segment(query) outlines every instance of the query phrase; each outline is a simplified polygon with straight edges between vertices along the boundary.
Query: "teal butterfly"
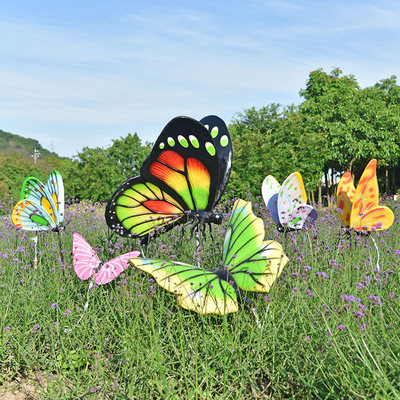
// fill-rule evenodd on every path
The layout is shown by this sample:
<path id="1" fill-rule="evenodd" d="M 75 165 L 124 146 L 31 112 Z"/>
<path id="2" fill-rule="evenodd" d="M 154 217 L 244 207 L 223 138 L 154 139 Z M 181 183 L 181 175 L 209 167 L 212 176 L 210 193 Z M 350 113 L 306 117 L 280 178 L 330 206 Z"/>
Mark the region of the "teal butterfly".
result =
<path id="1" fill-rule="evenodd" d="M 64 189 L 62 177 L 58 171 L 54 170 L 50 174 L 45 186 L 39 179 L 32 177 L 28 177 L 24 182 L 21 190 L 20 199 L 12 211 L 12 222 L 19 228 L 26 230 L 38 231 L 51 229 L 56 230 L 62 225 L 64 218 Z"/>
<path id="2" fill-rule="evenodd" d="M 226 232 L 223 247 L 223 262 L 224 268 L 218 268 L 211 270 L 203 270 L 192 265 L 173 261 L 164 261 L 156 259 L 138 258 L 130 258 L 131 263 L 136 267 L 151 274 L 159 285 L 165 289 L 177 295 L 179 305 L 186 309 L 203 314 L 212 313 L 221 315 L 237 311 L 239 302 L 243 297 L 241 291 L 268 292 L 281 273 L 288 260 L 280 244 L 272 240 L 264 241 L 265 235 L 263 221 L 255 216 L 251 209 L 251 203 L 238 199 L 234 205 Z"/>

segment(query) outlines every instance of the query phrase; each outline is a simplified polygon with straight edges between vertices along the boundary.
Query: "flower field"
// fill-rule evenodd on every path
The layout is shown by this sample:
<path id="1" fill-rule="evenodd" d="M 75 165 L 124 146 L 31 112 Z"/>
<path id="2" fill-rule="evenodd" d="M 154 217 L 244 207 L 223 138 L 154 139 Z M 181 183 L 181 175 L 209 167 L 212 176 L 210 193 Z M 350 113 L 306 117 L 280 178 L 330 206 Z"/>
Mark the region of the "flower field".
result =
<path id="1" fill-rule="evenodd" d="M 93 246 L 102 261 L 132 250 L 142 250 L 148 256 L 191 263 L 209 269 L 220 266 L 224 231 L 233 202 L 223 201 L 218 207 L 225 217 L 223 225 L 213 227 L 213 240 L 209 237 L 197 251 L 194 240 L 180 227 L 154 237 L 145 249 L 133 240 L 123 239 L 110 232 L 104 220 L 104 204 L 72 203 L 66 207 L 65 220 L 67 225 L 61 236 L 61 254 L 57 232 L 40 232 L 38 243 L 38 267 L 34 269 L 34 234 L 16 229 L 7 216 L 15 203 L 15 199 L 2 203 L 2 209 L 6 211 L 0 226 L 0 398 L 19 390 L 15 383 L 27 379 L 33 387 L 30 398 L 43 399 L 303 399 L 392 399 L 400 397 L 400 338 L 399 321 L 400 309 L 399 272 L 400 250 L 399 238 L 400 204 L 388 199 L 386 203 L 395 213 L 395 221 L 390 230 L 372 233 L 380 250 L 379 271 L 377 267 L 377 254 L 372 238 L 363 234 L 345 235 L 334 209 L 318 207 L 319 217 L 316 223 L 299 232 L 279 233 L 261 199 L 252 197 L 253 212 L 265 221 L 266 238 L 279 241 L 290 260 L 269 294 L 248 294 L 254 303 L 250 308 L 243 305 L 238 312 L 224 316 L 200 315 L 181 309 L 172 294 L 159 287 L 149 275 L 130 268 L 111 283 L 91 289 L 88 308 L 81 322 L 76 325 L 83 311 L 89 282 L 78 279 L 72 267 L 72 232 L 79 232 Z"/>

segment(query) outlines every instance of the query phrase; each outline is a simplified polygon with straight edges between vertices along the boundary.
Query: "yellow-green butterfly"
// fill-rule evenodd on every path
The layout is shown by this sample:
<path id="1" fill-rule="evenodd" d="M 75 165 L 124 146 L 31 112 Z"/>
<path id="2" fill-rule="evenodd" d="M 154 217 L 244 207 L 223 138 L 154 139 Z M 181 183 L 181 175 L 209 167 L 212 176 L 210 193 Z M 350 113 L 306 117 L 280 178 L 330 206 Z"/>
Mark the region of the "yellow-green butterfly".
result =
<path id="1" fill-rule="evenodd" d="M 255 216 L 251 209 L 251 203 L 238 199 L 234 205 L 226 232 L 223 247 L 223 267 L 210 270 L 204 270 L 191 265 L 173 261 L 164 261 L 156 259 L 138 258 L 130 258 L 131 263 L 136 267 L 151 274 L 160 286 L 177 295 L 179 305 L 186 309 L 195 311 L 202 314 L 212 313 L 221 315 L 237 311 L 239 301 L 243 298 L 242 291 L 268 292 L 275 281 L 279 276 L 288 260 L 280 244 L 272 240 L 264 241 L 265 235 L 263 221 Z"/>

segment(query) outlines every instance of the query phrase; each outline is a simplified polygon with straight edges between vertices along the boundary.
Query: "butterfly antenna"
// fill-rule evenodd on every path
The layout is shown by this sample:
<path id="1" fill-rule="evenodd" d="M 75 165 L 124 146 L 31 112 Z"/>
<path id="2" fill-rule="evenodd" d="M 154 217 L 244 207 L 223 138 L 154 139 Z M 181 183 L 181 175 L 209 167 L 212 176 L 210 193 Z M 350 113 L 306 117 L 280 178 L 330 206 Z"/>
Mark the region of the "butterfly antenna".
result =
<path id="1" fill-rule="evenodd" d="M 90 292 L 91 288 L 94 286 L 94 282 L 93 277 L 90 282 L 89 286 L 87 290 L 86 298 L 86 302 L 83 309 L 83 312 L 76 324 L 75 324 L 73 328 L 69 329 L 67 328 L 63 331 L 66 333 L 72 332 L 80 323 L 83 318 L 84 317 L 87 310 L 88 309 Z"/>

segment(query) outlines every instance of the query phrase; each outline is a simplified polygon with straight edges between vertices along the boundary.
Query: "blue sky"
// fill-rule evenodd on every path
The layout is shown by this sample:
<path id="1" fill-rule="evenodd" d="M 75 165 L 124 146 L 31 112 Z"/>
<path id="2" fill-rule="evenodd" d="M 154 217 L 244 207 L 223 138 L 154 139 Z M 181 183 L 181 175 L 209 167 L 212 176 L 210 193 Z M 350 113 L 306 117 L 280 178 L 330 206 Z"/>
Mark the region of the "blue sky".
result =
<path id="1" fill-rule="evenodd" d="M 0 2 L 0 129 L 38 139 L 42 145 L 65 157 L 75 155 L 84 147 L 107 147 L 116 139 L 137 131 L 142 140 L 154 141 L 168 121 L 178 115 L 187 115 L 199 119 L 208 114 L 217 114 L 229 123 L 236 113 L 253 106 L 260 107 L 274 102 L 286 105 L 301 102 L 298 92 L 304 87 L 309 73 L 319 67 L 328 72 L 339 66 L 345 74 L 354 74 L 361 87 L 371 86 L 381 79 L 400 74 L 400 3 L 396 1 L 265 1 L 261 0 L 235 1 L 104 1 L 21 1 Z"/>

